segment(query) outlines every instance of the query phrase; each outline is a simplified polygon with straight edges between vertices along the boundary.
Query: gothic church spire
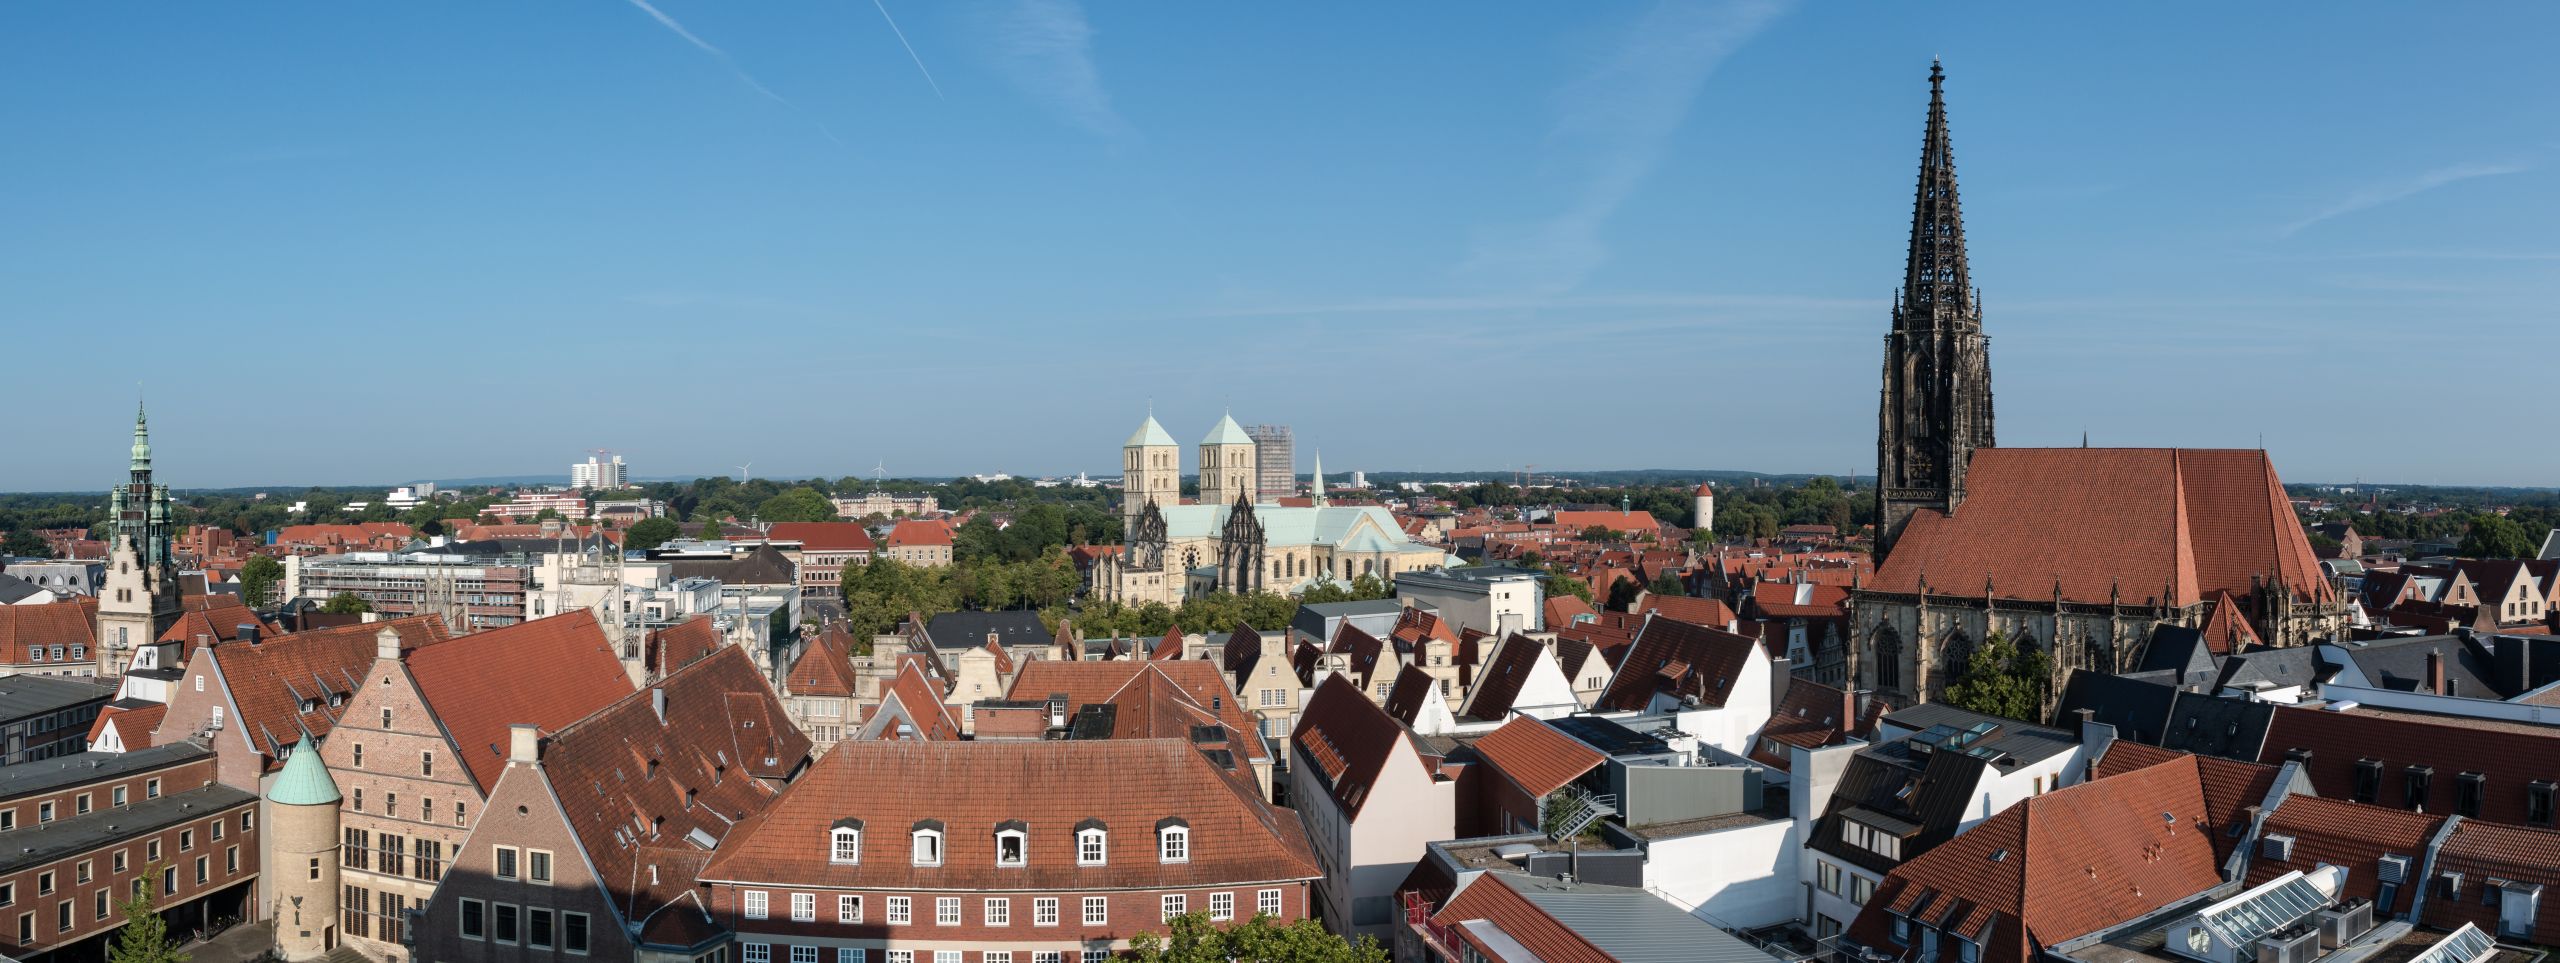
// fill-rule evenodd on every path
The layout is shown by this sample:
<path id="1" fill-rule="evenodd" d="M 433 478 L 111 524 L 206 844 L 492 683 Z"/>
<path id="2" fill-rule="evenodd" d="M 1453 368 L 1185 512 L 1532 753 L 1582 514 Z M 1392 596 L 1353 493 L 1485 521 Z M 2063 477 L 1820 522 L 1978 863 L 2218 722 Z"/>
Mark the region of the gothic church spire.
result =
<path id="1" fill-rule="evenodd" d="M 1924 509 L 1953 515 L 1963 502 L 1968 461 L 1974 449 L 1995 445 L 1989 367 L 1978 293 L 1972 288 L 1945 105 L 1943 69 L 1933 60 L 1930 78 L 1931 91 L 1903 285 L 1896 298 L 1884 361 L 1879 423 L 1879 563 L 1888 553 L 1912 514 Z"/>

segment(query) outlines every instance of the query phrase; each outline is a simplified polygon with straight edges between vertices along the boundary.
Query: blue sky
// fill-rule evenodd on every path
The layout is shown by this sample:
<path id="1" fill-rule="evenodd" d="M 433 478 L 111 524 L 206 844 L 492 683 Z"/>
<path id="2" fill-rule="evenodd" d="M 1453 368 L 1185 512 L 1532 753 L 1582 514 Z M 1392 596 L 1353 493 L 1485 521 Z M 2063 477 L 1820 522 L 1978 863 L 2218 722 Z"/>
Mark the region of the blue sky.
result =
<path id="1" fill-rule="evenodd" d="M 643 476 L 722 472 L 751 459 L 762 475 L 1116 471 L 1116 447 L 1149 406 L 1188 444 L 1232 404 L 1239 421 L 1290 423 L 1332 470 L 1667 467 L 1871 473 L 1879 343 L 1901 264 L 1932 55 L 1944 57 L 1976 282 L 1984 291 L 2004 443 L 2269 447 L 2287 479 L 2560 484 L 2560 451 L 2547 440 L 2549 357 L 2560 348 L 2560 95 L 2560 6 L 2519 4 L 2278 6 L 1837 4 L 1111 4 L 1045 0 L 925 3 L 865 0 L 566 0 L 540 3 L 8 4 L 0 16 L 0 291 L 12 412 L 0 424 L 0 489 L 103 488 L 119 472 L 133 386 L 147 384 L 164 474 L 179 486 L 280 485 L 559 471 L 591 446 L 620 449 Z"/>

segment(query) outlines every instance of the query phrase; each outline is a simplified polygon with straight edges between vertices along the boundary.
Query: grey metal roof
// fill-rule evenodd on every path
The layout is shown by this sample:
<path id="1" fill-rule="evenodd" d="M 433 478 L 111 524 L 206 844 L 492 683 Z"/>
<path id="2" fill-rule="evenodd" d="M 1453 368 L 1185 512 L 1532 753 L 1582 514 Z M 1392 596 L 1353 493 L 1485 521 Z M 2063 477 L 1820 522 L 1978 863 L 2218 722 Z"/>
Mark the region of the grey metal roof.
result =
<path id="1" fill-rule="evenodd" d="M 1887 714 L 1883 719 L 1897 726 L 1923 732 L 1935 726 L 1947 726 L 1962 733 L 1986 722 L 1995 725 L 1987 734 L 1968 742 L 1968 747 L 1978 747 L 2015 757 L 2022 763 L 2033 763 L 2070 751 L 2079 745 L 2078 734 L 2057 729 L 1965 710 L 1941 703 L 1922 703 Z"/>
<path id="2" fill-rule="evenodd" d="M 1642 889 L 1565 881 L 1505 873 L 1499 876 L 1529 903 L 1621 963 L 1769 963 L 1775 957 Z"/>
<path id="3" fill-rule="evenodd" d="M 1305 604 L 1300 609 L 1328 618 L 1339 618 L 1366 615 L 1388 615 L 1400 613 L 1404 604 L 1396 598 L 1385 599 Z"/>
<path id="4" fill-rule="evenodd" d="M 0 721 L 9 721 L 52 712 L 87 702 L 103 703 L 115 695 L 116 688 L 71 678 L 28 675 L 0 676 Z"/>
<path id="5" fill-rule="evenodd" d="M 1054 641 L 1054 635 L 1044 628 L 1036 610 L 1001 610 L 997 611 L 963 611 L 938 614 L 927 619 L 926 632 L 936 649 L 953 650 L 984 647 L 991 632 L 996 635 L 998 643 L 1009 651 L 1018 647 L 1047 645 Z"/>
<path id="6" fill-rule="evenodd" d="M 14 604 L 39 592 L 50 592 L 36 584 L 16 576 L 0 573 L 0 604 Z"/>
<path id="7" fill-rule="evenodd" d="M 258 801 L 254 794 L 218 783 L 191 790 L 166 794 L 156 798 L 139 798 L 125 807 L 106 806 L 103 796 L 98 801 L 101 805 L 87 814 L 62 818 L 40 825 L 22 825 L 8 836 L 13 846 L 0 851 L 0 874 L 13 873 L 81 853 L 122 843 L 152 832 Z"/>
<path id="8" fill-rule="evenodd" d="M 123 753 L 93 751 L 0 767 L 0 801 L 82 783 L 106 780 L 129 774 L 162 768 L 210 754 L 211 750 L 190 742 L 181 741 Z"/>

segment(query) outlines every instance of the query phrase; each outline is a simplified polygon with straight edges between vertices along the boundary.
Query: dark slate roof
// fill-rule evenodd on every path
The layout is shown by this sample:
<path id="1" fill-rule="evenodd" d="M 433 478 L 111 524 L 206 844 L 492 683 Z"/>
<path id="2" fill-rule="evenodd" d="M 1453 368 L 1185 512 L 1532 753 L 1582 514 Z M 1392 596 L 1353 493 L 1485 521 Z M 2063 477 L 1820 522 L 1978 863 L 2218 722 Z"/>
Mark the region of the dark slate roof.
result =
<path id="1" fill-rule="evenodd" d="M 2254 762 L 2259 758 L 2276 704 L 2206 693 L 2178 692 L 2167 721 L 2167 727 L 2155 743 L 2165 748 L 2201 755 Z"/>
<path id="2" fill-rule="evenodd" d="M 2522 690 L 2502 692 L 2496 683 L 2498 676 L 2491 653 L 2475 639 L 2449 635 L 2390 638 L 2345 643 L 2336 647 L 2374 687 L 2413 692 L 2424 686 L 2428 678 L 2427 660 L 2430 653 L 2443 656 L 2446 680 L 2455 694 L 2480 698 L 2501 699 L 2520 694 Z"/>
<path id="3" fill-rule="evenodd" d="M 2175 685 L 2212 685 L 2218 670 L 2212 650 L 2201 629 L 2163 624 L 2155 629 L 2143 652 L 2143 657 L 2136 669 L 2143 672 L 2166 671 L 2174 673 Z"/>
<path id="4" fill-rule="evenodd" d="M 14 604 L 39 592 L 48 592 L 34 583 L 12 575 L 0 574 L 0 604 Z"/>
<path id="5" fill-rule="evenodd" d="M 2010 755 L 2025 763 L 2034 763 L 2072 750 L 2080 744 L 2076 732 L 1978 713 L 1941 703 L 1923 703 L 1887 713 L 1884 722 L 1919 733 L 1941 725 L 1961 733 L 1983 723 L 1994 724 L 1994 728 L 1980 738 L 1970 741 L 1969 746 Z"/>
<path id="6" fill-rule="evenodd" d="M 1054 635 L 1043 626 L 1035 610 L 1007 610 L 989 612 L 967 611 L 946 613 L 930 617 L 925 632 L 937 649 L 952 650 L 984 647 L 990 632 L 995 633 L 999 644 L 1008 650 L 1030 646 L 1046 646 L 1054 642 Z"/>
<path id="7" fill-rule="evenodd" d="M 725 585 L 744 586 L 776 586 L 796 584 L 796 571 L 792 563 L 771 545 L 761 545 L 747 555 L 730 559 L 667 559 L 672 578 L 702 577 L 716 580 Z"/>
<path id="8" fill-rule="evenodd" d="M 2335 673 L 2335 667 L 2324 663 L 2320 656 L 2320 646 L 2297 646 L 2271 649 L 2257 649 L 2236 653 L 2224 659 L 2221 676 L 2214 684 L 2215 689 L 2248 685 L 2262 682 L 2280 686 L 2307 686 L 2325 681 Z"/>
<path id="9" fill-rule="evenodd" d="M 130 752 L 114 753 L 93 751 L 0 767 L 0 800 L 20 798 L 83 783 L 100 782 L 127 775 L 160 769 L 210 754 L 211 750 L 189 741 L 178 741 Z"/>
<path id="10" fill-rule="evenodd" d="M 25 826 L 10 834 L 11 846 L 0 854 L 0 874 L 18 872 L 81 853 L 131 841 L 149 833 L 257 802 L 255 794 L 215 782 L 192 790 L 170 792 L 159 797 L 139 799 L 124 807 L 101 807 L 83 815 L 62 818 L 42 825 Z"/>
<path id="11" fill-rule="evenodd" d="M 1896 741 L 1857 751 L 1843 770 L 1829 802 L 1805 845 L 1843 861 L 1879 874 L 1890 873 L 1899 862 L 1841 840 L 1841 823 L 1853 816 L 1866 823 L 1906 834 L 1899 849 L 1904 862 L 1955 836 L 1987 761 L 1969 754 L 1949 752 L 1915 753 L 1906 742 Z"/>
<path id="12" fill-rule="evenodd" d="M 2177 691 L 2168 672 L 2157 672 L 2115 675 L 2075 668 L 2069 676 L 2058 702 L 2054 718 L 2057 726 L 2076 725 L 2080 710 L 2090 710 L 2092 720 L 2116 728 L 2119 738 L 2148 743 L 2165 731 Z"/>

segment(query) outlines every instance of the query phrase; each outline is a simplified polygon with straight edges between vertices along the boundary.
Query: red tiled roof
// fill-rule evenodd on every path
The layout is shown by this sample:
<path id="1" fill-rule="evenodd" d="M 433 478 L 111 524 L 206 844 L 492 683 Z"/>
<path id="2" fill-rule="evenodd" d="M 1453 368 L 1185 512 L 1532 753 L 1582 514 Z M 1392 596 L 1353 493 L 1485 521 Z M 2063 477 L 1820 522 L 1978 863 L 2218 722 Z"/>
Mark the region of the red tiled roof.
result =
<path id="1" fill-rule="evenodd" d="M 1414 608 L 1406 608 L 1398 617 L 1398 621 L 1389 634 L 1391 639 L 1409 644 L 1417 644 L 1430 640 L 1454 643 L 1459 640 L 1447 622 L 1435 614 Z"/>
<path id="2" fill-rule="evenodd" d="M 856 522 L 783 522 L 773 524 L 765 536 L 771 541 L 799 541 L 804 551 L 872 551 L 877 547 L 866 526 Z"/>
<path id="3" fill-rule="evenodd" d="M 1180 660 L 1183 651 L 1184 637 L 1178 624 L 1169 629 L 1167 633 L 1149 653 L 1148 658 L 1154 660 Z"/>
<path id="4" fill-rule="evenodd" d="M 2492 878 L 2560 891 L 2560 833 L 2467 819 L 2457 825 L 2438 851 L 2434 871 L 2463 873 L 2466 880 L 2462 899 L 2429 898 L 2423 909 L 2425 923 L 2450 930 L 2467 921 L 2495 933 L 2501 907 L 2486 905 L 2472 887 L 2487 885 Z M 2560 915 L 2547 894 L 2539 906 L 2537 918 L 2529 933 L 2529 942 L 2548 946 L 2560 942 Z"/>
<path id="5" fill-rule="evenodd" d="M 1406 737 L 1406 731 L 1349 681 L 1337 674 L 1325 678 L 1304 706 L 1293 734 L 1293 743 L 1308 755 L 1321 773 L 1327 791 L 1344 814 L 1356 820 L 1387 760 Z"/>
<path id="6" fill-rule="evenodd" d="M 2376 804 L 2406 807 L 2404 770 L 2414 764 L 2434 767 L 2423 804 L 2427 812 L 2455 812 L 2458 773 L 2475 772 L 2485 775 L 2478 819 L 2525 824 L 2529 782 L 2560 779 L 2560 728 L 2492 728 L 2398 716 L 2292 707 L 2275 708 L 2259 761 L 2269 765 L 2282 765 L 2291 749 L 2304 749 L 2312 755 L 2301 768 L 2321 796 L 2354 799 L 2359 761 L 2370 759 L 2381 764 Z"/>
<path id="7" fill-rule="evenodd" d="M 1517 716 L 1477 740 L 1473 748 L 1488 763 L 1507 776 L 1532 798 L 1544 798 L 1607 761 L 1600 752 L 1537 719 Z"/>
<path id="8" fill-rule="evenodd" d="M 1739 619 L 1739 615 L 1721 600 L 1710 598 L 1697 598 L 1677 596 L 1649 595 L 1635 607 L 1635 613 L 1654 612 L 1665 617 L 1696 625 L 1722 629 Z"/>
<path id="9" fill-rule="evenodd" d="M 2446 818 L 2303 794 L 2290 795 L 2265 820 L 2263 833 L 2293 837 L 2291 860 L 2278 861 L 2262 851 L 2250 860 L 2245 885 L 2255 887 L 2295 869 L 2308 873 L 2325 863 L 2348 869 L 2343 897 L 2379 898 L 2378 859 L 2385 854 L 2408 857 L 2410 879 L 2416 879 L 2428 842 Z M 2419 887 L 2406 885 L 2392 907 L 2376 906 L 2376 917 L 2395 916 L 2406 909 Z"/>
<path id="10" fill-rule="evenodd" d="M 891 547 L 922 546 L 948 546 L 953 544 L 952 530 L 948 524 L 934 520 L 902 520 L 897 523 L 887 537 L 887 544 Z"/>
<path id="11" fill-rule="evenodd" d="M 722 647 L 723 639 L 711 615 L 703 614 L 671 626 L 648 632 L 646 657 L 652 671 L 661 677 L 710 654 Z"/>
<path id="12" fill-rule="evenodd" d="M 1399 722 L 1409 726 L 1417 723 L 1427 699 L 1436 698 L 1438 681 L 1418 665 L 1408 663 L 1401 668 L 1382 707 L 1389 716 Z"/>
<path id="13" fill-rule="evenodd" d="M 744 650 L 726 646 L 708 658 L 682 668 L 649 688 L 665 691 L 663 719 L 655 697 L 643 689 L 560 729 L 544 741 L 541 770 L 513 770 L 544 773 L 607 896 L 626 920 L 639 921 L 647 932 L 686 931 L 694 926 L 668 910 L 693 897 L 696 875 L 712 855 L 686 839 L 697 830 L 717 842 L 741 821 L 764 811 L 777 794 L 771 781 L 741 776 L 748 769 L 792 771 L 807 759 L 811 743 L 793 727 L 765 725 L 749 730 L 738 725 L 734 698 L 758 701 L 766 718 L 783 719 L 781 705 Z"/>
<path id="14" fill-rule="evenodd" d="M 1567 510 L 1554 512 L 1554 523 L 1559 528 L 1575 533 L 1595 526 L 1636 535 L 1648 535 L 1658 532 L 1660 525 L 1648 511 L 1631 511 Z"/>
<path id="15" fill-rule="evenodd" d="M 699 874 L 705 880 L 871 889 L 1094 891 L 1110 889 L 1183 888 L 1320 877 L 1295 813 L 1260 802 L 1249 779 L 1236 778 L 1181 739 L 1099 741 L 846 743 L 831 750 L 760 816 L 743 823 Z M 859 821 L 861 858 L 856 864 L 833 863 L 827 842 L 830 830 L 849 819 Z M 914 866 L 908 840 L 917 826 L 938 825 L 945 837 L 939 866 Z M 1157 831 L 1174 818 L 1189 828 L 1189 859 L 1169 864 L 1156 858 Z M 1016 823 L 1025 833 L 1025 866 L 997 867 L 995 830 Z M 1104 866 L 1080 866 L 1076 858 L 1077 831 L 1098 821 L 1107 834 Z"/>
<path id="16" fill-rule="evenodd" d="M 1901 914 L 1977 942 L 1982 963 L 2023 963 L 2033 957 L 2030 946 L 2050 946 L 2137 918 L 2205 891 L 2221 882 L 2209 833 L 2201 828 L 2206 809 L 2194 760 L 2189 757 L 2022 800 L 1956 837 L 1902 864 L 1889 874 L 1850 929 L 1851 939 L 1870 947 L 1890 947 L 1890 916 Z"/>
<path id="17" fill-rule="evenodd" d="M 930 741 L 953 740 L 962 738 L 961 727 L 943 698 L 943 688 L 925 669 L 926 661 L 922 655 L 910 654 L 900 660 L 899 668 L 883 689 L 880 706 L 864 716 L 866 724 L 891 710 L 892 703 L 906 714 L 914 728 L 913 737 Z M 903 738 L 899 730 L 884 728 L 878 735 L 878 739 L 893 740 Z"/>
<path id="18" fill-rule="evenodd" d="M 70 600 L 36 604 L 0 605 L 0 661 L 21 664 L 31 662 L 29 650 L 41 646 L 95 646 L 97 600 L 90 596 L 76 596 Z"/>
<path id="19" fill-rule="evenodd" d="M 510 725 L 534 723 L 547 731 L 557 730 L 633 692 L 630 679 L 590 610 L 581 610 L 467 635 L 405 655 L 408 673 L 485 796 L 505 767 Z"/>
<path id="20" fill-rule="evenodd" d="M 1886 708 L 1883 700 L 1870 698 L 1863 707 L 1852 707 L 1849 695 L 1841 689 L 1819 683 L 1800 675 L 1789 679 L 1786 692 L 1776 705 L 1760 733 L 1762 739 L 1773 740 L 1784 746 L 1812 749 L 1844 743 L 1850 736 L 1865 736 Z M 1750 758 L 1780 771 L 1786 771 L 1790 761 L 1784 752 L 1767 752 L 1755 739 Z"/>
<path id="21" fill-rule="evenodd" d="M 2251 625 L 2240 601 L 2229 590 L 2216 590 L 2212 596 L 2213 606 L 2203 632 L 2203 638 L 2209 650 L 2216 655 L 2228 655 L 2245 647 L 2263 644 L 2261 638 Z"/>
<path id="22" fill-rule="evenodd" d="M 1260 737 L 1258 722 L 1235 694 L 1226 675 L 1213 660 L 1176 660 L 1162 661 L 1120 660 L 1090 661 L 1037 660 L 1025 664 L 1005 694 L 1008 699 L 1034 701 L 1065 694 L 1072 712 L 1080 706 L 1106 703 L 1116 705 L 1115 737 L 1165 735 L 1172 731 L 1159 729 L 1155 720 L 1190 719 L 1185 725 L 1221 724 L 1231 731 L 1230 739 L 1243 749 L 1242 758 L 1261 763 L 1271 758 Z"/>
<path id="23" fill-rule="evenodd" d="M 239 637 L 238 628 L 243 625 L 257 626 L 262 634 L 272 630 L 237 597 L 217 594 L 185 597 L 181 602 L 182 615 L 155 639 L 159 642 L 182 642 L 187 644 L 181 658 L 190 657 L 206 640 L 215 643 L 236 641 Z"/>
<path id="24" fill-rule="evenodd" d="M 2278 579 L 2305 600 L 2326 601 L 2332 593 L 2270 462 L 2263 451 L 2226 449 L 1983 448 L 1971 457 L 1965 503 L 1953 517 L 1927 508 L 1913 515 L 1870 587 L 1883 592 L 1916 593 L 1924 575 L 1932 591 L 1970 596 L 1988 581 L 2002 598 L 2050 598 L 2058 584 L 2065 600 L 2104 604 L 2119 592 L 2125 601 L 2156 599 L 2166 590 L 2172 605 L 2195 605 L 2217 589 L 2247 594 L 2256 578 Z"/>
<path id="25" fill-rule="evenodd" d="M 1759 642 L 1751 637 L 1657 615 L 1646 622 L 1617 666 L 1617 674 L 1592 708 L 1601 711 L 1642 711 L 1649 708 L 1656 693 L 1697 697 L 1702 705 L 1722 706 L 1743 666 L 1751 659 L 1764 657 Z"/>
<path id="26" fill-rule="evenodd" d="M 272 766 L 284 750 L 306 735 L 324 738 L 333 727 L 345 697 L 355 691 L 377 658 L 377 635 L 386 628 L 396 633 L 405 652 L 440 644 L 450 638 L 442 619 L 432 616 L 413 616 L 376 622 L 330 627 L 268 637 L 259 644 L 223 644 L 203 650 L 215 663 L 237 709 L 238 726 L 254 748 L 267 756 Z M 192 733 L 163 733 L 154 738 L 163 743 Z"/>
<path id="27" fill-rule="evenodd" d="M 2226 859 L 2238 840 L 2230 831 L 2232 827 L 2243 824 L 2249 819 L 2248 808 L 2263 804 L 2278 772 L 2276 767 L 2209 756 L 2194 756 L 2213 836 L 2218 861 Z M 2092 779 L 2102 779 L 2190 757 L 2187 753 L 2119 739 L 2110 744 L 2094 769 Z"/>
<path id="28" fill-rule="evenodd" d="M 99 742 L 110 725 L 114 725 L 125 752 L 152 747 L 156 732 L 165 716 L 167 708 L 166 703 L 145 703 L 136 705 L 121 705 L 111 704 L 103 708 L 89 731 L 88 740 L 93 746 Z"/>
<path id="29" fill-rule="evenodd" d="M 1849 592 L 1844 586 L 1815 583 L 1802 584 L 1764 581 L 1752 585 L 1751 607 L 1764 619 L 1816 618 L 1840 618 L 1846 616 L 1845 603 Z M 1800 595 L 1806 600 L 1798 603 Z"/>
<path id="30" fill-rule="evenodd" d="M 839 631 L 820 631 L 795 662 L 787 675 L 788 685 L 792 696 L 848 697 L 854 694 L 856 683 L 850 662 L 850 654 L 845 648 L 845 634 Z"/>
<path id="31" fill-rule="evenodd" d="M 1519 884 L 1511 874 L 1503 872 L 1483 872 L 1462 889 L 1433 917 L 1433 922 L 1469 939 L 1472 932 L 1458 924 L 1476 920 L 1486 921 L 1543 963 L 1618 963 L 1618 959 L 1519 894 L 1513 887 Z"/>
<path id="32" fill-rule="evenodd" d="M 1576 618 L 1595 614 L 1589 603 L 1574 595 L 1564 594 L 1550 597 L 1544 601 L 1544 626 L 1551 631 L 1571 624 Z"/>

